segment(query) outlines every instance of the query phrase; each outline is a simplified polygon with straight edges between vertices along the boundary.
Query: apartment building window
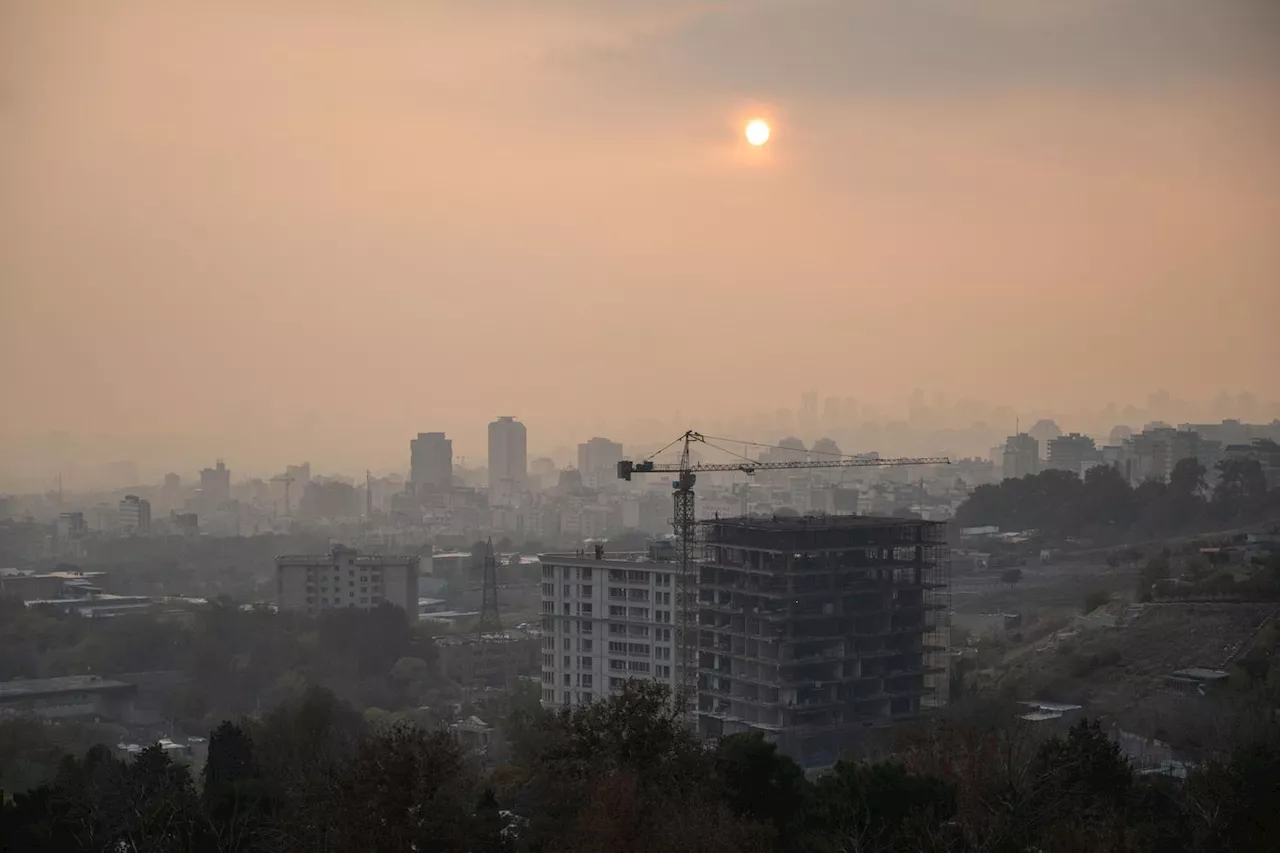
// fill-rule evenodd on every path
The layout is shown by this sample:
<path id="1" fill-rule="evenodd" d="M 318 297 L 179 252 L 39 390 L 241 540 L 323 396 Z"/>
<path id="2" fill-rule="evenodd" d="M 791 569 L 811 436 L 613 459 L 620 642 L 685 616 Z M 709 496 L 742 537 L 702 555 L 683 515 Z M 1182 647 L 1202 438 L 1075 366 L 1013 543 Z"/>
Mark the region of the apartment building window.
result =
<path id="1" fill-rule="evenodd" d="M 543 671 L 542 676 L 543 682 L 549 684 L 554 684 L 554 673 L 550 671 Z"/>
<path id="2" fill-rule="evenodd" d="M 563 647 L 565 651 L 571 650 L 572 646 L 572 640 L 568 637 L 564 637 L 562 643 Z"/>
<path id="3" fill-rule="evenodd" d="M 650 664 L 646 661 L 629 661 L 627 669 L 632 672 L 649 673 L 650 671 Z"/>
<path id="4" fill-rule="evenodd" d="M 593 594 L 593 589 L 592 585 L 587 584 L 580 586 L 580 591 L 579 593 L 581 597 L 591 597 Z"/>
<path id="5" fill-rule="evenodd" d="M 563 659 L 564 659 L 564 668 L 572 668 L 572 655 L 565 655 Z"/>
<path id="6" fill-rule="evenodd" d="M 622 587 L 609 587 L 608 592 L 609 599 L 620 600 L 626 600 L 627 594 L 626 589 Z"/>
<path id="7" fill-rule="evenodd" d="M 671 623 L 671 612 L 668 610 L 655 610 L 655 621 L 662 623 Z"/>
<path id="8" fill-rule="evenodd" d="M 565 690 L 562 695 L 563 697 L 563 704 L 568 705 L 572 704 L 572 696 L 571 691 Z"/>
<path id="9" fill-rule="evenodd" d="M 579 580 L 589 581 L 592 580 L 593 570 L 588 567 L 581 567 L 579 573 Z"/>
<path id="10" fill-rule="evenodd" d="M 589 703 L 593 701 L 593 693 L 589 691 L 584 691 L 581 696 L 582 703 Z"/>
<path id="11" fill-rule="evenodd" d="M 649 629 L 647 626 L 639 625 L 631 625 L 629 628 L 629 636 L 644 638 L 649 638 Z"/>
<path id="12" fill-rule="evenodd" d="M 612 617 L 619 617 L 626 618 L 626 606 L 610 605 L 609 610 L 609 615 Z"/>
<path id="13" fill-rule="evenodd" d="M 554 654 L 543 654 L 543 667 L 551 670 L 554 666 Z"/>
<path id="14" fill-rule="evenodd" d="M 628 591 L 628 600 L 636 602 L 649 602 L 649 591 L 640 589 L 632 589 Z"/>
<path id="15" fill-rule="evenodd" d="M 627 653 L 634 655 L 650 655 L 650 647 L 648 644 L 634 643 L 627 643 Z"/>
<path id="16" fill-rule="evenodd" d="M 662 629 L 655 629 L 655 637 L 665 642 L 669 642 L 671 638 L 671 630 L 664 628 Z"/>
<path id="17" fill-rule="evenodd" d="M 619 659 L 609 659 L 609 669 L 614 670 L 626 670 L 626 661 Z"/>
<path id="18" fill-rule="evenodd" d="M 593 606 L 591 603 L 583 603 L 579 605 L 579 614 L 583 616 L 592 616 Z"/>
<path id="19" fill-rule="evenodd" d="M 626 582 L 626 572 L 621 570 L 610 570 L 608 577 L 611 582 Z"/>
<path id="20" fill-rule="evenodd" d="M 608 645 L 609 652 L 614 653 L 625 653 L 626 649 L 626 643 L 619 641 L 611 641 Z"/>
<path id="21" fill-rule="evenodd" d="M 572 597 L 572 585 L 568 584 L 563 585 L 563 590 L 562 597 L 567 598 Z"/>
<path id="22" fill-rule="evenodd" d="M 554 689 L 543 689 L 543 701 L 549 704 L 554 703 Z"/>
<path id="23" fill-rule="evenodd" d="M 627 582 L 632 583 L 648 583 L 650 573 L 643 571 L 628 570 L 627 573 Z"/>
<path id="24" fill-rule="evenodd" d="M 544 580 L 554 580 L 555 576 L 555 571 L 554 566 L 542 566 L 542 576 Z"/>
<path id="25" fill-rule="evenodd" d="M 544 637 L 542 645 L 544 649 L 554 651 L 555 646 L 553 637 Z"/>
<path id="26" fill-rule="evenodd" d="M 655 657 L 662 660 L 671 660 L 671 649 L 668 647 L 657 647 L 655 650 Z"/>
<path id="27" fill-rule="evenodd" d="M 563 604 L 563 614 L 567 616 L 572 614 L 572 604 L 566 600 Z"/>
<path id="28" fill-rule="evenodd" d="M 627 631 L 626 625 L 611 623 L 609 625 L 609 633 L 612 635 L 621 635 L 625 636 Z"/>
<path id="29" fill-rule="evenodd" d="M 656 673 L 659 678 L 670 678 L 671 674 L 671 666 L 659 665 L 656 668 Z"/>
<path id="30" fill-rule="evenodd" d="M 581 621 L 581 633 L 588 634 L 593 633 L 593 621 Z"/>
<path id="31" fill-rule="evenodd" d="M 554 583 L 544 583 L 541 585 L 542 591 L 542 595 L 549 598 L 554 596 Z"/>
<path id="32" fill-rule="evenodd" d="M 544 601 L 542 604 L 542 614 L 552 615 L 555 611 L 555 603 L 552 601 Z"/>
<path id="33" fill-rule="evenodd" d="M 629 618 L 634 619 L 648 620 L 650 615 L 650 608 L 631 607 L 628 611 Z"/>
<path id="34" fill-rule="evenodd" d="M 579 640 L 579 651 L 589 653 L 593 651 L 593 641 L 588 639 Z"/>
<path id="35" fill-rule="evenodd" d="M 584 688 L 591 688 L 593 685 L 593 675 L 585 672 L 581 677 L 581 682 L 580 686 Z"/>
<path id="36" fill-rule="evenodd" d="M 566 565 L 562 570 L 562 578 L 565 580 L 570 580 L 571 578 L 572 569 Z"/>
<path id="37" fill-rule="evenodd" d="M 588 656 L 584 656 L 580 658 L 580 666 L 583 668 L 590 669 L 592 666 L 592 658 Z"/>
<path id="38" fill-rule="evenodd" d="M 547 616 L 541 619 L 541 627 L 544 632 L 554 632 L 555 622 L 553 618 Z M 546 611 L 544 606 L 544 613 L 549 611 Z"/>
<path id="39" fill-rule="evenodd" d="M 563 673 L 563 683 L 565 687 L 572 686 L 572 675 L 569 673 Z"/>

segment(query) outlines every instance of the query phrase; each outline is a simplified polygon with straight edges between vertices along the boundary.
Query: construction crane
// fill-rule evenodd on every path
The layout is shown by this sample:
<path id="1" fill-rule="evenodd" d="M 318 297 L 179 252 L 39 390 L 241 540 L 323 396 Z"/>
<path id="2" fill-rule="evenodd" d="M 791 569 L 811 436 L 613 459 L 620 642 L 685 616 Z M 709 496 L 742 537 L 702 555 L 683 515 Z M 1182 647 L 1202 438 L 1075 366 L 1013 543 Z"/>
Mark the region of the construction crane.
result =
<path id="1" fill-rule="evenodd" d="M 680 652 L 680 690 L 687 709 L 696 703 L 697 669 L 694 660 L 696 641 L 692 613 L 697 603 L 693 559 L 696 531 L 694 486 L 698 472 L 741 472 L 752 476 L 756 471 L 835 468 L 899 467 L 917 465 L 949 465 L 948 457 L 914 457 L 882 458 L 870 456 L 834 456 L 828 459 L 802 459 L 771 461 L 754 460 L 711 442 L 718 441 L 793 452 L 800 452 L 790 448 L 712 437 L 690 430 L 642 461 L 621 460 L 617 464 L 618 479 L 630 481 L 635 474 L 665 473 L 676 475 L 673 485 L 673 515 L 672 524 L 676 542 L 676 558 L 679 565 L 677 602 L 677 641 Z M 691 461 L 690 446 L 698 442 L 736 457 L 739 461 L 724 463 L 708 463 Z M 674 463 L 658 463 L 652 458 L 678 444 L 682 444 L 679 461 Z"/>

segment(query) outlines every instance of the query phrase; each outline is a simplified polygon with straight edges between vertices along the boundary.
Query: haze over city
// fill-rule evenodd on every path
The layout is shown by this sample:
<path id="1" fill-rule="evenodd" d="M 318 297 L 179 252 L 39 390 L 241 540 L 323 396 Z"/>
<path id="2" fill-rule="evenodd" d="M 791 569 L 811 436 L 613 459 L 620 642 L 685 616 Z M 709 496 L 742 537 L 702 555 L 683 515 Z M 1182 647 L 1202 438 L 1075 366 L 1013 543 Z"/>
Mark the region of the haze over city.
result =
<path id="1" fill-rule="evenodd" d="M 633 441 L 666 441 L 672 431 L 794 406 L 804 389 L 856 399 L 889 420 L 905 417 L 912 388 L 1069 422 L 1078 413 L 1137 404 L 1158 388 L 1189 402 L 1184 418 L 1240 416 L 1210 403 L 1221 392 L 1254 394 L 1257 418 L 1277 417 L 1275 317 L 1280 310 L 1279 11 L 1270 1 L 850 3 L 480 3 L 51 3 L 2 0 L 0 14 L 0 285 L 4 468 L 46 478 L 67 440 L 93 461 L 167 454 L 176 468 L 227 456 L 248 472 L 307 456 L 338 472 L 402 466 L 405 437 L 425 428 L 449 431 L 462 455 L 483 453 L 483 427 L 495 414 L 517 413 L 545 452 L 602 433 Z M 741 127 L 759 115 L 774 129 L 767 146 L 745 146 Z"/>
<path id="2" fill-rule="evenodd" d="M 1280 847 L 1280 0 L 0 0 L 0 851 L 609 853 L 1235 853 Z"/>

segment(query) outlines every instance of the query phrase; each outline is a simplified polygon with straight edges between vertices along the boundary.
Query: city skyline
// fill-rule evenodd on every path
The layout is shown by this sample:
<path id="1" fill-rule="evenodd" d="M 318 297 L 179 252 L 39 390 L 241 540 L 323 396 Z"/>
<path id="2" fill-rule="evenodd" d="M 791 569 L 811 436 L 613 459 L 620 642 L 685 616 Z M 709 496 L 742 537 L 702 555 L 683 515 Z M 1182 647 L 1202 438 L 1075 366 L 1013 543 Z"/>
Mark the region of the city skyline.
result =
<path id="1" fill-rule="evenodd" d="M 954 456 L 987 458 L 992 445 L 1042 419 L 1054 421 L 1063 432 L 1081 432 L 1105 443 L 1114 427 L 1123 425 L 1137 432 L 1149 424 L 1215 423 L 1231 419 L 1264 424 L 1280 418 L 1280 403 L 1264 404 L 1254 394 L 1217 394 L 1216 399 L 1193 404 L 1160 391 L 1151 393 L 1143 404 L 1107 405 L 1085 414 L 1020 413 L 1011 407 L 966 400 L 950 402 L 916 392 L 898 412 L 862 411 L 851 419 L 844 413 L 841 427 L 832 428 L 828 418 L 831 402 L 844 403 L 853 398 L 818 395 L 815 421 L 804 424 L 808 393 L 798 396 L 797 406 L 735 417 L 728 423 L 713 420 L 693 425 L 711 434 L 729 432 L 728 438 L 772 442 L 795 435 L 811 446 L 816 439 L 854 435 L 870 435 L 870 445 L 842 446 L 843 453 L 947 453 Z M 42 491 L 52 488 L 57 477 L 81 479 L 80 486 L 128 486 L 156 482 L 170 471 L 193 477 L 221 455 L 214 440 L 189 451 L 151 441 L 113 443 L 99 435 L 100 444 L 78 454 L 70 453 L 60 467 L 47 451 L 42 463 L 39 451 L 12 444 L 5 449 L 19 452 L 28 466 L 25 471 L 13 465 L 16 454 L 0 460 L 0 491 Z M 415 431 L 418 437 L 408 443 L 403 435 L 368 454 L 345 455 L 333 445 L 300 445 L 283 455 L 249 453 L 236 458 L 237 477 L 268 478 L 285 473 L 286 465 L 306 456 L 323 474 L 357 480 L 367 471 L 413 479 L 413 445 L 426 437 L 448 448 L 450 462 L 459 469 L 482 470 L 487 467 L 487 441 L 483 423 L 458 431 Z M 647 453 L 666 443 L 691 424 L 673 419 L 665 425 L 653 419 L 637 420 L 597 434 L 584 428 L 562 440 L 549 440 L 541 424 L 535 424 L 528 443 L 527 462 L 551 456 L 560 468 L 577 466 L 580 445 L 595 435 Z M 147 475 L 120 480 L 120 470 L 137 471 L 141 467 Z M 781 412 L 791 417 L 790 427 L 775 423 Z M 994 420 L 974 416 L 973 412 L 1001 415 Z M 984 427 L 975 434 L 975 423 Z"/>

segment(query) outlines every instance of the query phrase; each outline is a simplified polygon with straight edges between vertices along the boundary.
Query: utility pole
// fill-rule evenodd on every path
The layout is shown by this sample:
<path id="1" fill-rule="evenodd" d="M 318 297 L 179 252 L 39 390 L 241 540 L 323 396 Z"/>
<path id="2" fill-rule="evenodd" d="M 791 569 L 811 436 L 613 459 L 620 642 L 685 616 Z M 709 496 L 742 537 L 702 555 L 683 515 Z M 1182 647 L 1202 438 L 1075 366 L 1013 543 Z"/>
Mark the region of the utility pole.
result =
<path id="1" fill-rule="evenodd" d="M 487 540 L 484 558 L 482 604 L 478 629 L 479 633 L 498 633 L 502 631 L 497 598 L 496 561 L 491 537 Z"/>

